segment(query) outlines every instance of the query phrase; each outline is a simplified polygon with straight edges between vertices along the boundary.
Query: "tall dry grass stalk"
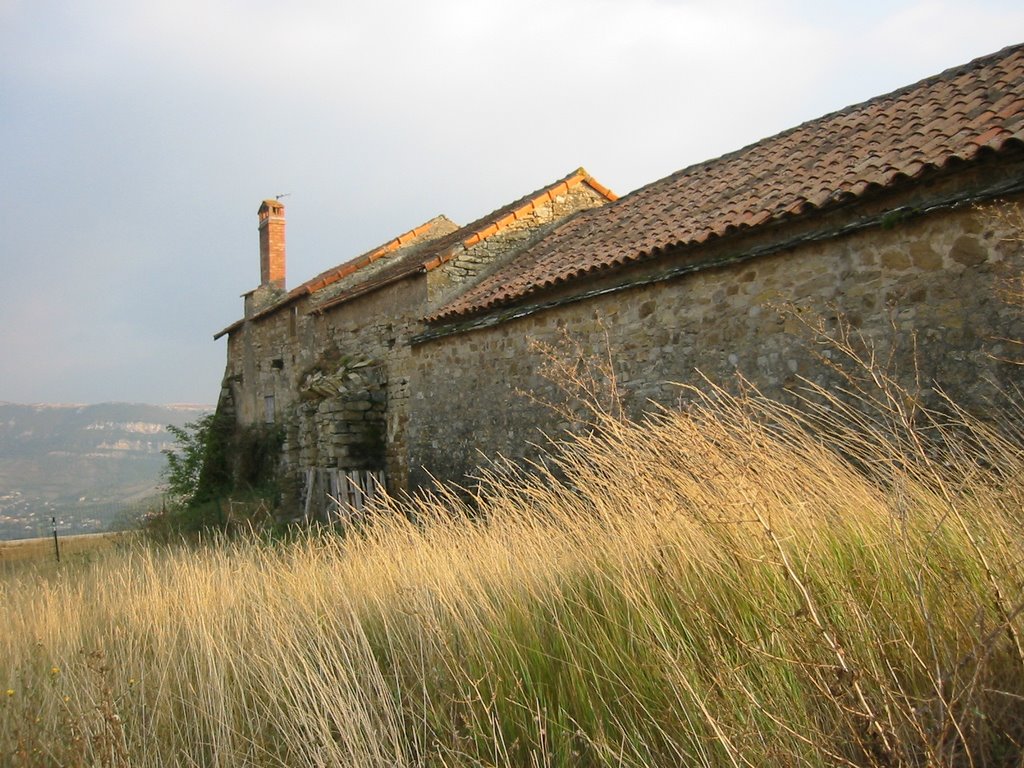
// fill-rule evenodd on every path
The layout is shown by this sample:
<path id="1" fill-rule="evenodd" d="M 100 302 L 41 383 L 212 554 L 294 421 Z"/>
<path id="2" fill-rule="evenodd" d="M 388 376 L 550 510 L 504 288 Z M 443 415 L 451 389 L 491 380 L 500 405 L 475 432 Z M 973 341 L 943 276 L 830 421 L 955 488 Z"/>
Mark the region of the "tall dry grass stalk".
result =
<path id="1" fill-rule="evenodd" d="M 196 549 L 133 548 L 47 579 L 25 571 L 0 583 L 0 693 L 0 761 L 14 766 L 510 766 L 1019 765 L 1024 755 L 1024 667 L 1021 646 L 1024 569 L 1024 455 L 1018 435 L 949 406 L 942 417 L 918 407 L 911 414 L 883 396 L 874 414 L 818 391 L 799 409 L 711 387 L 687 408 L 631 424 L 606 409 L 564 447 L 552 470 L 504 470 L 488 477 L 472 502 L 444 493 L 404 505 L 388 501 L 356 530 L 280 543 L 213 541 Z"/>

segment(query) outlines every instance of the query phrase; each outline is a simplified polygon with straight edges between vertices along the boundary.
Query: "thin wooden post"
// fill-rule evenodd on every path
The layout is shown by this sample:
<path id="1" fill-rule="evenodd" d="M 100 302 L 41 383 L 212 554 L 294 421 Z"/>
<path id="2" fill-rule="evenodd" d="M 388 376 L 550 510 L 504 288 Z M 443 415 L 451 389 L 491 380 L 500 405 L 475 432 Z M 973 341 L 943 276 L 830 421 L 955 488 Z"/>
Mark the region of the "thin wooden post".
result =
<path id="1" fill-rule="evenodd" d="M 55 553 L 56 560 L 59 564 L 60 560 L 60 551 L 59 546 L 57 529 L 55 516 L 51 517 L 52 525 L 52 529 Z"/>

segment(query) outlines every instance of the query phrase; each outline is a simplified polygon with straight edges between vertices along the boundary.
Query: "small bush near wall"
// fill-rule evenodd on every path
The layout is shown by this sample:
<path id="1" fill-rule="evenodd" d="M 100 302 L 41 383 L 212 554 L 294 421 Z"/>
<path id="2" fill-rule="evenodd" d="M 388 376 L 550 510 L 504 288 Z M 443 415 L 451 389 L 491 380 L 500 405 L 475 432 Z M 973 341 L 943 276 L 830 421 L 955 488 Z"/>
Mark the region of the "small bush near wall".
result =
<path id="1" fill-rule="evenodd" d="M 181 428 L 170 427 L 178 442 L 177 449 L 165 451 L 167 462 L 165 473 L 169 502 L 159 513 L 146 519 L 143 527 L 159 538 L 195 533 L 214 528 L 225 530 L 233 526 L 270 522 L 282 496 L 279 468 L 284 435 L 281 429 L 273 425 L 237 426 L 231 416 L 219 411 Z"/>

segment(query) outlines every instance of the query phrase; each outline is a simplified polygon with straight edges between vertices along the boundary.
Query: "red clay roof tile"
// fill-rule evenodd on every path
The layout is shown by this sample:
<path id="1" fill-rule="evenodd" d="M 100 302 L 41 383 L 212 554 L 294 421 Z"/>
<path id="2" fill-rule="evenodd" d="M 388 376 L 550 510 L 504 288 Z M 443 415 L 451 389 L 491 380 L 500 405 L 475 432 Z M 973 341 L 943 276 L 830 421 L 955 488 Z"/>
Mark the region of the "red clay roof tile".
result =
<path id="1" fill-rule="evenodd" d="M 511 303 L 593 271 L 617 267 L 678 245 L 702 243 L 740 227 L 754 227 L 826 207 L 896 183 L 975 158 L 982 150 L 993 151 L 1024 143 L 1024 45 L 1016 45 L 899 90 L 809 122 L 726 155 L 684 169 L 629 194 L 610 205 L 586 211 L 557 226 L 552 233 L 497 272 L 428 318 L 432 321 L 451 320 Z"/>
<path id="2" fill-rule="evenodd" d="M 566 191 L 571 180 L 574 184 L 585 183 L 611 202 L 618 199 L 612 192 L 595 181 L 584 168 L 579 168 L 568 175 L 465 226 L 436 239 L 425 245 L 411 250 L 399 257 L 392 260 L 381 269 L 356 273 L 340 285 L 341 290 L 335 291 L 312 310 L 320 312 L 399 280 L 421 272 L 432 270 L 449 260 L 461 245 L 467 247 L 487 239 L 514 222 L 514 213 L 530 211 L 543 204 L 543 200 L 554 200 L 559 189 Z"/>

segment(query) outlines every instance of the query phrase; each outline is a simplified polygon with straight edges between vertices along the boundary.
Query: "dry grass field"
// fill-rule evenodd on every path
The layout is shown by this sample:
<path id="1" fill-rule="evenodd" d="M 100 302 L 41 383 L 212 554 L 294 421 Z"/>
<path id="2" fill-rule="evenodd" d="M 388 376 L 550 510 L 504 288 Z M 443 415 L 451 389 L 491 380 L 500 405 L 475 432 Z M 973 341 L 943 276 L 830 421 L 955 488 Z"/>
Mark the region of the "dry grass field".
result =
<path id="1" fill-rule="evenodd" d="M 1024 452 L 1020 436 L 995 430 L 1021 414 L 982 423 L 951 407 L 943 417 L 907 409 L 904 398 L 886 399 L 868 417 L 826 398 L 793 411 L 753 395 L 737 399 L 717 390 L 688 409 L 635 424 L 596 410 L 591 430 L 565 447 L 556 472 L 498 473 L 470 504 L 452 495 L 383 507 L 343 534 L 310 535 L 290 542 L 214 541 L 195 548 L 126 547 L 46 573 L 25 567 L 0 580 L 0 763 L 15 766 L 883 766 L 1017 766 L 1024 760 Z"/>
<path id="2" fill-rule="evenodd" d="M 55 548 L 52 536 L 43 538 L 23 539 L 8 541 L 0 541 L 0 574 L 8 564 L 55 560 Z M 62 536 L 58 538 L 61 558 L 71 560 L 79 559 L 83 554 L 104 551 L 124 541 L 129 534 L 118 532 Z"/>

